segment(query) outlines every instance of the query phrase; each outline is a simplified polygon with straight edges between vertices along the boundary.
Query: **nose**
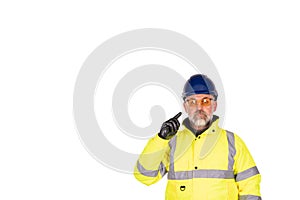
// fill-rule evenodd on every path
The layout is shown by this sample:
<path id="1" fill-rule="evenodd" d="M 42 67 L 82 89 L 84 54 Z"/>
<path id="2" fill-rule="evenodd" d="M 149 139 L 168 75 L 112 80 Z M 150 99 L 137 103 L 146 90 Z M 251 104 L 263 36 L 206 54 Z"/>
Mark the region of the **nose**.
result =
<path id="1" fill-rule="evenodd" d="M 196 106 L 198 110 L 202 110 L 203 107 L 201 103 L 199 102 L 197 102 L 197 106 Z"/>

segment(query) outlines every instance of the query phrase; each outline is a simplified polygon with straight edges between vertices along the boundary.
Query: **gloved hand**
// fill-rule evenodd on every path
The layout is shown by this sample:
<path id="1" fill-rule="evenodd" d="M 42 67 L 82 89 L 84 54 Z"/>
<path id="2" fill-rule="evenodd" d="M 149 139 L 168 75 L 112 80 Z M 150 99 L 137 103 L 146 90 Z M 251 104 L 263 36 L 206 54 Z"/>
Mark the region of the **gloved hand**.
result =
<path id="1" fill-rule="evenodd" d="M 180 126 L 178 119 L 181 115 L 182 113 L 180 112 L 172 118 L 163 123 L 161 127 L 160 132 L 158 134 L 159 137 L 163 139 L 167 139 L 167 140 L 173 137 L 177 132 Z"/>

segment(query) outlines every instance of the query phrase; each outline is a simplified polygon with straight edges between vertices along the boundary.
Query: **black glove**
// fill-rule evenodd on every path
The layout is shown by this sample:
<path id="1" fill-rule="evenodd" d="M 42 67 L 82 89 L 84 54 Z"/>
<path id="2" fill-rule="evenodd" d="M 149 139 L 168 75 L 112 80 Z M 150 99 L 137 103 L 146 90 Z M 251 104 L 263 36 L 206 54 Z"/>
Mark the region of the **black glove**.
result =
<path id="1" fill-rule="evenodd" d="M 163 123 L 159 133 L 158 134 L 159 137 L 163 139 L 167 139 L 167 140 L 173 137 L 177 132 L 180 126 L 178 119 L 181 115 L 182 113 L 180 112 L 172 118 Z"/>

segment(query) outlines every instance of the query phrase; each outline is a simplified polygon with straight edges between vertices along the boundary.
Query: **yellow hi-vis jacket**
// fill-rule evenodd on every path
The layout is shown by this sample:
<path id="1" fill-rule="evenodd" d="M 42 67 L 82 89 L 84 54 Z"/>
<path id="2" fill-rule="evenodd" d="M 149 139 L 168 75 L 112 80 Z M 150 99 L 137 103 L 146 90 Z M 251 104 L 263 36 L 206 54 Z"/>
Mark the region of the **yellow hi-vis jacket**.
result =
<path id="1" fill-rule="evenodd" d="M 166 189 L 165 199 L 170 200 L 261 200 L 260 193 L 260 183 L 261 177 L 253 159 L 243 141 L 235 134 L 218 127 L 218 119 L 216 119 L 209 128 L 197 138 L 184 124 L 174 137 L 169 140 L 162 139 L 157 135 L 149 140 L 137 162 L 134 173 L 136 179 L 145 184 L 150 185 L 158 181 L 168 172 L 168 183 Z"/>

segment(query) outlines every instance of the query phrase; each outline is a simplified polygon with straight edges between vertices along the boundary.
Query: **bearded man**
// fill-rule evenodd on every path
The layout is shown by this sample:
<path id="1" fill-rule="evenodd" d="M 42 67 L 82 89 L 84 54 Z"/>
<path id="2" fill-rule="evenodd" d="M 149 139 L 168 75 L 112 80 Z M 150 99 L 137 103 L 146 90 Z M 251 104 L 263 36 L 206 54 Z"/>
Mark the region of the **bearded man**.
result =
<path id="1" fill-rule="evenodd" d="M 137 162 L 134 173 L 135 177 L 141 182 L 147 185 L 150 185 L 158 181 L 166 174 L 168 174 L 168 183 L 166 189 L 165 199 L 170 200 L 253 200 L 261 200 L 260 189 L 261 176 L 251 155 L 245 144 L 239 136 L 218 126 L 219 117 L 213 114 L 217 108 L 217 102 L 218 94 L 214 83 L 206 75 L 200 74 L 196 74 L 187 81 L 183 89 L 183 105 L 184 109 L 188 115 L 188 118 L 184 119 L 181 128 L 178 119 L 182 113 L 180 112 L 172 118 L 163 123 L 159 132 L 152 138 L 148 142 Z"/>

